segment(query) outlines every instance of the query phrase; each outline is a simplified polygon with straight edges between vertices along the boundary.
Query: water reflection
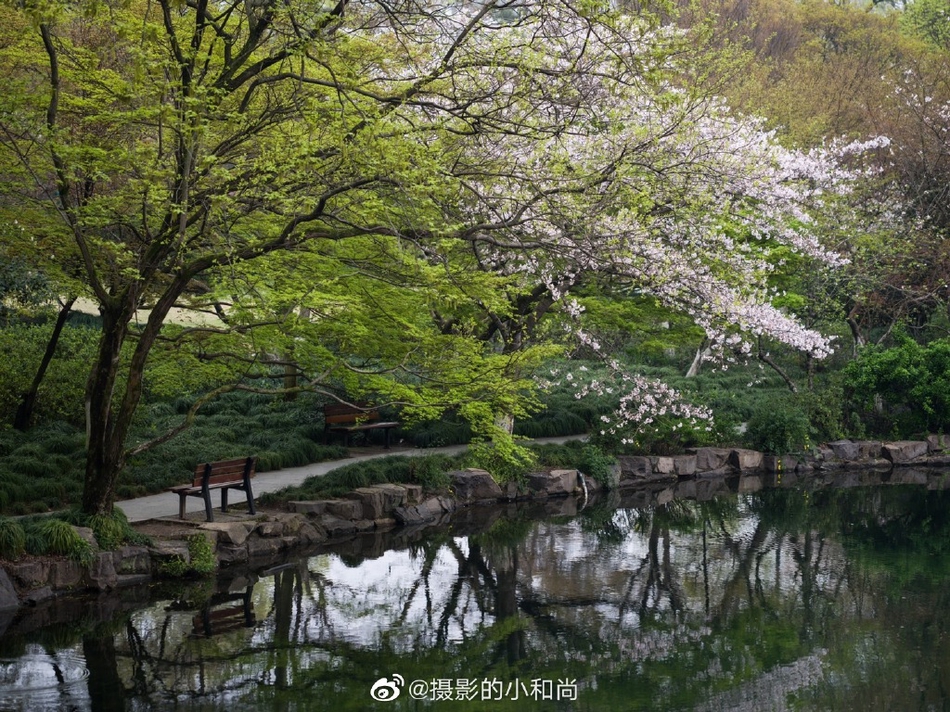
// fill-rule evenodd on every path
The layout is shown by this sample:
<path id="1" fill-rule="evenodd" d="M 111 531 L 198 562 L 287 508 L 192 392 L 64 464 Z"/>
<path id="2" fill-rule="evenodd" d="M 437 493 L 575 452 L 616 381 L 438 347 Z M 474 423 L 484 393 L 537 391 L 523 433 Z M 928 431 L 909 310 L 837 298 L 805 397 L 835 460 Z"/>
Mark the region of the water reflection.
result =
<path id="1" fill-rule="evenodd" d="M 833 475 L 807 483 L 742 480 L 696 480 L 594 505 L 573 517 L 576 502 L 555 502 L 562 516 L 537 521 L 517 506 L 474 510 L 436 533 L 401 532 L 394 541 L 370 535 L 280 566 L 153 597 L 145 606 L 133 601 L 103 616 L 72 617 L 70 624 L 30 628 L 29 619 L 17 621 L 0 641 L 0 709 L 364 710 L 457 709 L 633 710 L 942 709 L 950 704 L 950 654 L 947 598 L 950 594 L 950 499 L 941 476 L 900 473 L 916 485 L 897 484 L 892 474 Z M 374 702 L 372 689 L 398 698 Z"/>

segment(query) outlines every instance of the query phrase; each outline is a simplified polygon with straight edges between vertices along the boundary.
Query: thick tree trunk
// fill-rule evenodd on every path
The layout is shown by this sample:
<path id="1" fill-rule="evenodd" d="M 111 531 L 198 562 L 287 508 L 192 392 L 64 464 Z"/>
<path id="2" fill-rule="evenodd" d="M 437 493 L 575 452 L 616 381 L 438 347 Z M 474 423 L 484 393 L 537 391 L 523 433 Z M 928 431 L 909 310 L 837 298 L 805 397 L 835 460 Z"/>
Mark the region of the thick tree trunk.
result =
<path id="1" fill-rule="evenodd" d="M 168 312 L 191 278 L 185 274 L 179 274 L 152 308 L 144 328 L 137 336 L 135 348 L 127 366 L 122 364 L 121 353 L 138 301 L 137 294 L 132 290 L 116 298 L 110 305 L 101 308 L 103 323 L 98 353 L 87 384 L 86 405 L 88 442 L 82 508 L 86 514 L 110 514 L 113 510 L 116 482 L 125 462 L 125 445 L 132 419 L 137 408 L 143 391 L 146 362 Z M 124 378 L 121 388 L 116 389 L 120 375 Z"/>
<path id="2" fill-rule="evenodd" d="M 21 395 L 21 400 L 14 418 L 13 427 L 18 430 L 25 431 L 29 429 L 35 406 L 39 388 L 53 359 L 58 343 L 59 338 L 76 299 L 72 298 L 62 304 L 52 333 L 48 341 L 44 355 L 31 384 L 29 389 Z"/>
<path id="3" fill-rule="evenodd" d="M 113 410 L 113 398 L 121 362 L 120 358 L 129 319 L 123 317 L 124 309 L 117 314 L 102 309 L 103 323 L 98 352 L 88 380 L 86 397 L 87 437 L 87 458 L 82 503 L 82 510 L 89 514 L 110 514 L 115 496 L 115 484 L 123 463 L 124 442 L 128 424 L 115 421 Z"/>

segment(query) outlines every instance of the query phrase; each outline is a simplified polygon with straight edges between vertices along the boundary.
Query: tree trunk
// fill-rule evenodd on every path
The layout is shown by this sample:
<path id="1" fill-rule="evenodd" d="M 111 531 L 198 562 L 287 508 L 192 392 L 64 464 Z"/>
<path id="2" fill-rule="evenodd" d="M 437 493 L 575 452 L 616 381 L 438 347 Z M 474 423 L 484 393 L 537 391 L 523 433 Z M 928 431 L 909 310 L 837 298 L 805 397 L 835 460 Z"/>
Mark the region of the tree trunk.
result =
<path id="1" fill-rule="evenodd" d="M 494 425 L 500 430 L 512 436 L 514 429 L 514 424 L 515 420 L 514 415 L 507 413 L 496 414 L 494 418 Z"/>
<path id="2" fill-rule="evenodd" d="M 100 308 L 103 320 L 99 350 L 87 384 L 86 399 L 87 431 L 87 459 L 81 510 L 87 514 L 112 514 L 114 502 L 116 481 L 125 463 L 125 444 L 131 423 L 143 392 L 145 365 L 168 312 L 190 279 L 188 274 L 179 274 L 156 302 L 142 331 L 138 334 L 134 350 L 126 368 L 121 359 L 122 347 L 128 334 L 128 326 L 135 314 L 138 296 L 133 288 Z M 121 390 L 116 388 L 121 373 L 124 379 Z"/>
<path id="3" fill-rule="evenodd" d="M 69 298 L 61 307 L 52 333 L 48 341 L 44 355 L 31 384 L 29 389 L 22 396 L 13 423 L 15 429 L 22 431 L 29 429 L 34 410 L 39 388 L 53 359 L 58 343 L 59 338 L 70 313 L 76 298 Z"/>
<path id="4" fill-rule="evenodd" d="M 115 495 L 115 483 L 123 463 L 122 453 L 128 424 L 115 422 L 113 411 L 113 397 L 119 372 L 121 351 L 125 338 L 128 319 L 101 308 L 103 323 L 98 352 L 87 383 L 86 402 L 87 432 L 87 457 L 81 510 L 88 514 L 111 514 Z"/>
<path id="5" fill-rule="evenodd" d="M 709 355 L 708 339 L 704 338 L 697 350 L 693 360 L 685 376 L 688 378 L 696 377 L 700 371 L 701 365 L 705 357 Z"/>

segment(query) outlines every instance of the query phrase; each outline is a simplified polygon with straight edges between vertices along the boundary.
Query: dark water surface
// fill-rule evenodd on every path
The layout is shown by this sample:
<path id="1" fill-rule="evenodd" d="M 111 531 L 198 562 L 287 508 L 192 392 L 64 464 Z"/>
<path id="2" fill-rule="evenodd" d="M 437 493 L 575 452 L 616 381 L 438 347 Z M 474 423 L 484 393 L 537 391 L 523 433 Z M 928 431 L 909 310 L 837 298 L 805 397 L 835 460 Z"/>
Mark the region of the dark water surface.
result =
<path id="1" fill-rule="evenodd" d="M 950 710 L 950 494 L 947 474 L 908 472 L 826 475 L 806 482 L 770 482 L 757 478 L 684 482 L 598 503 L 548 502 L 564 514 L 539 520 L 522 506 L 478 508 L 437 532 L 368 536 L 263 570 L 241 572 L 236 578 L 132 591 L 92 600 L 60 601 L 12 621 L 0 641 L 0 710 L 460 710 Z"/>

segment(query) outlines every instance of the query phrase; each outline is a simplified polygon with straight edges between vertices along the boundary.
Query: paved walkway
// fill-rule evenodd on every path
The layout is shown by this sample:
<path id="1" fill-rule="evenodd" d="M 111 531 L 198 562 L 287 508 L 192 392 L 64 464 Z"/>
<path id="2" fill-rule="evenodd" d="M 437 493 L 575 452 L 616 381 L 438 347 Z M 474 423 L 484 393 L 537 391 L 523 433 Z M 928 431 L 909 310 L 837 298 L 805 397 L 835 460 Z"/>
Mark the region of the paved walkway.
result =
<path id="1" fill-rule="evenodd" d="M 409 449 L 351 448 L 352 456 L 346 459 L 322 462 L 256 474 L 252 484 L 255 498 L 266 493 L 301 484 L 306 478 L 324 475 L 333 470 L 346 465 L 393 455 L 418 456 L 433 454 L 455 454 L 466 450 L 467 444 L 437 448 Z M 123 510 L 131 523 L 164 517 L 178 517 L 179 498 L 168 491 L 157 494 L 116 502 L 116 506 Z M 587 436 L 568 436 L 566 437 L 544 438 L 531 441 L 538 443 L 559 443 L 580 439 Z M 199 497 L 188 497 L 188 513 L 204 509 L 204 502 Z M 238 505 L 241 500 L 240 493 L 233 493 L 230 499 Z M 212 494 L 216 509 L 220 509 L 220 496 Z"/>

